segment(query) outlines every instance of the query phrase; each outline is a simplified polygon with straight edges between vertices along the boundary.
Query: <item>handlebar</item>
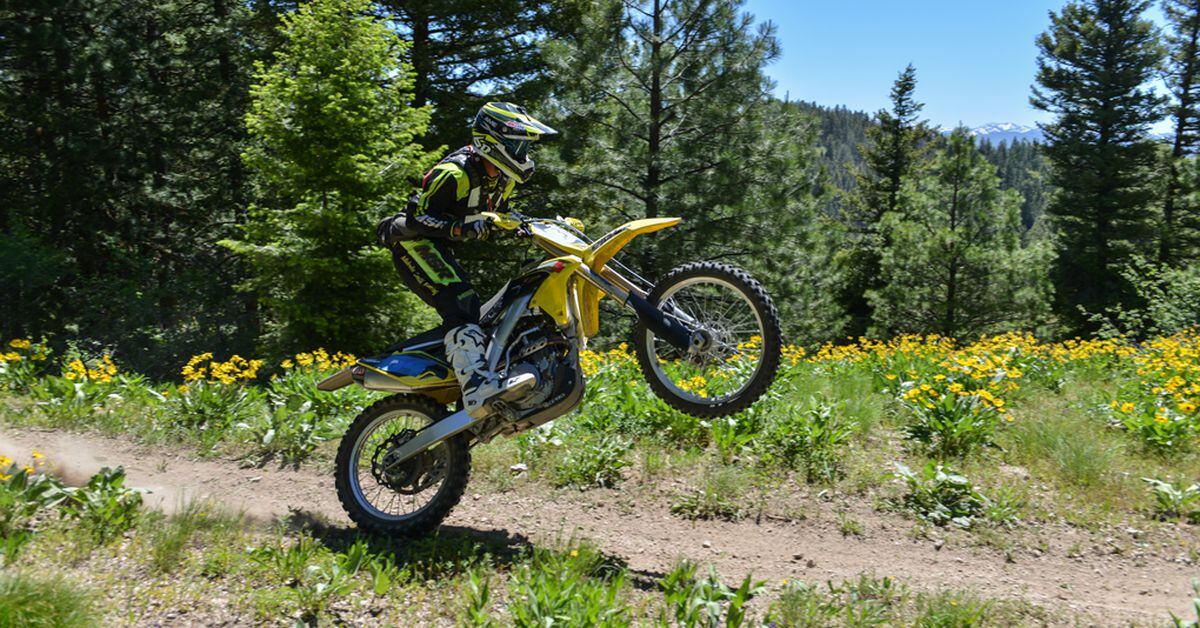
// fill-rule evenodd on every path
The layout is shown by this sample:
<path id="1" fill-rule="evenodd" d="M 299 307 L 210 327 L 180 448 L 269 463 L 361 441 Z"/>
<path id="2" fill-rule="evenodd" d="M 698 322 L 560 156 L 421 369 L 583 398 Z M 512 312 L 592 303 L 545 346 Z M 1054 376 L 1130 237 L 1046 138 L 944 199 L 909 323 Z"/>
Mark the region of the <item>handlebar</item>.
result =
<path id="1" fill-rule="evenodd" d="M 567 228 L 585 240 L 591 241 L 582 231 L 583 225 L 578 219 L 570 218 L 564 218 L 552 219 L 529 216 L 515 212 L 500 213 L 496 212 L 482 212 L 481 214 L 491 225 L 502 230 L 512 232 L 519 237 L 527 237 L 531 235 L 529 225 L 535 221 L 551 223 Z"/>

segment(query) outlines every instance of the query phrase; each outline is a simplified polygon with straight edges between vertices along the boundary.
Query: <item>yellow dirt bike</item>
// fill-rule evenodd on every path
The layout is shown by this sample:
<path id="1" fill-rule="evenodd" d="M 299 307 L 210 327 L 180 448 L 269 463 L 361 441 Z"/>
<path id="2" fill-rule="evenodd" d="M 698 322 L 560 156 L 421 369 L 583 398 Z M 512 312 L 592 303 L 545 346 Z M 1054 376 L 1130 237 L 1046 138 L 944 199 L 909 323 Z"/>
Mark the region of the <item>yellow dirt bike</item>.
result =
<path id="1" fill-rule="evenodd" d="M 494 402 L 490 416 L 475 420 L 461 409 L 459 385 L 444 358 L 441 330 L 433 330 L 393 346 L 322 381 L 317 388 L 328 392 L 353 384 L 394 394 L 366 408 L 353 422 L 342 439 L 336 459 L 336 486 L 343 508 L 361 528 L 384 534 L 420 535 L 434 530 L 460 500 L 469 479 L 470 449 L 499 435 L 516 434 L 571 412 L 582 399 L 585 382 L 579 354 L 598 330 L 601 298 L 608 297 L 635 312 L 638 320 L 631 345 L 651 389 L 672 408 L 700 418 L 720 417 L 744 410 L 765 393 L 776 375 L 781 355 L 781 334 L 777 311 L 765 289 L 745 271 L 719 262 L 689 263 L 676 268 L 653 285 L 614 258 L 635 237 L 679 224 L 679 218 L 657 218 L 632 221 L 593 241 L 582 232 L 580 221 L 485 213 L 496 229 L 531 239 L 548 257 L 529 265 L 481 308 L 481 326 L 490 339 L 486 356 L 489 368 L 504 377 L 531 372 L 537 383 L 518 398 Z"/>

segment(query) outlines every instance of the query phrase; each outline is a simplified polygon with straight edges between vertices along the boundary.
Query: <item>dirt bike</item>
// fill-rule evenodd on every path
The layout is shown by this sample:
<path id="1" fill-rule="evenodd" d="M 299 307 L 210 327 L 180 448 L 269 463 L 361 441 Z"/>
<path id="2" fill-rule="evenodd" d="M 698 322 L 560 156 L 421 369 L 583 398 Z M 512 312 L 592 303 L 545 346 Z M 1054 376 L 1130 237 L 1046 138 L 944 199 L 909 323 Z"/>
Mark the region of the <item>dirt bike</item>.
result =
<path id="1" fill-rule="evenodd" d="M 344 509 L 360 528 L 383 534 L 422 535 L 434 530 L 461 499 L 469 477 L 471 448 L 499 436 L 520 433 L 567 414 L 581 402 L 585 383 L 579 356 L 599 328 L 600 301 L 607 296 L 637 314 L 632 344 L 641 371 L 655 394 L 677 411 L 703 418 L 726 416 L 746 409 L 764 394 L 777 374 L 782 344 L 777 310 L 764 288 L 745 271 L 720 262 L 687 263 L 672 270 L 653 284 L 620 263 L 615 256 L 636 237 L 680 224 L 679 218 L 654 218 L 632 221 L 593 241 L 586 236 L 579 220 L 534 218 L 514 213 L 486 215 L 494 230 L 529 239 L 547 255 L 544 260 L 528 265 L 481 308 L 481 326 L 490 338 L 486 356 L 488 367 L 502 377 L 531 372 L 537 381 L 518 398 L 495 401 L 487 417 L 475 420 L 461 406 L 459 385 L 443 354 L 442 330 L 432 330 L 387 348 L 378 356 L 364 359 L 320 382 L 317 389 L 330 392 L 355 383 L 372 391 L 395 392 L 362 411 L 347 429 L 336 456 L 336 489 Z"/>

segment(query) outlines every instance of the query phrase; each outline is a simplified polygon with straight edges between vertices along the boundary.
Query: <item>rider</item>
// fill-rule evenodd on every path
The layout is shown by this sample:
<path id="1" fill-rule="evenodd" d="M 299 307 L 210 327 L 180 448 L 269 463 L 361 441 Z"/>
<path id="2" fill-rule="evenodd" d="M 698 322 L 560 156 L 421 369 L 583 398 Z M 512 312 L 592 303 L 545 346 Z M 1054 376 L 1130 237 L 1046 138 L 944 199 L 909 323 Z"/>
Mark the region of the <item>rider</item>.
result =
<path id="1" fill-rule="evenodd" d="M 484 211 L 501 211 L 517 183 L 525 183 L 534 172 L 534 161 L 529 154 L 531 143 L 557 132 L 529 115 L 524 108 L 510 103 L 489 102 L 479 110 L 472 125 L 472 143 L 447 155 L 422 178 L 421 191 L 410 199 L 404 212 L 380 221 L 377 231 L 381 243 L 392 251 L 394 263 L 405 284 L 442 316 L 446 356 L 462 388 L 464 407 L 472 417 L 480 418 L 488 413 L 490 402 L 509 391 L 522 390 L 533 383 L 533 374 L 522 374 L 503 380 L 488 368 L 485 359 L 487 339 L 479 325 L 480 298 L 452 254 L 449 242 L 487 239 L 491 224 L 479 214 Z"/>

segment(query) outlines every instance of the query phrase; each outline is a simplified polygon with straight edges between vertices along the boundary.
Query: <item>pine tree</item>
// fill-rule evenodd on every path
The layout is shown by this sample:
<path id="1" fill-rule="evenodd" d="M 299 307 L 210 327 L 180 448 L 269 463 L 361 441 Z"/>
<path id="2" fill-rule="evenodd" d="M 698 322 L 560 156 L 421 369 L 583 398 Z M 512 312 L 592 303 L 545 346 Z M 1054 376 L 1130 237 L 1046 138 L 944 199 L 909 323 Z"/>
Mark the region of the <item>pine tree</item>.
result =
<path id="1" fill-rule="evenodd" d="M 884 216 L 899 210 L 899 196 L 904 183 L 916 175 L 922 165 L 927 145 L 937 134 L 919 116 L 924 104 L 915 100 L 916 69 L 910 64 L 900 73 L 891 90 L 892 109 L 878 111 L 875 124 L 866 130 L 866 143 L 859 147 L 864 165 L 856 177 L 856 189 L 842 221 L 846 224 L 849 241 L 838 262 L 845 270 L 845 279 L 840 298 L 850 318 L 850 334 L 860 335 L 866 332 L 874 316 L 868 293 L 882 287 L 880 276 L 880 251 L 888 245 L 879 229 Z"/>
<path id="2" fill-rule="evenodd" d="M 1163 55 L 1153 24 L 1142 17 L 1149 4 L 1146 0 L 1077 0 L 1051 15 L 1051 28 L 1038 37 L 1038 72 L 1031 102 L 1036 108 L 1055 114 L 1055 121 L 1041 126 L 1047 137 L 1046 154 L 1053 166 L 1051 182 L 1058 190 L 1047 209 L 1057 236 L 1057 257 L 1053 272 L 1059 317 L 1070 330 L 1083 331 L 1094 327 L 1080 309 L 1098 313 L 1134 297 L 1120 270 L 1137 254 L 1151 251 L 1156 217 L 1151 172 L 1156 160 L 1155 146 L 1147 137 L 1149 126 L 1161 118 L 1162 99 L 1148 86 Z"/>
<path id="3" fill-rule="evenodd" d="M 1030 229 L 1043 217 L 1048 199 L 1053 193 L 1048 181 L 1049 175 L 1049 165 L 1043 153 L 1041 144 L 1033 142 L 1016 140 L 1011 142 L 1002 142 L 997 145 L 985 141 L 977 145 L 979 149 L 989 161 L 997 167 L 1002 189 L 1018 191 L 1022 196 L 1021 221 L 1026 230 Z"/>
<path id="4" fill-rule="evenodd" d="M 387 253 L 374 244 L 373 228 L 381 212 L 375 205 L 390 193 L 406 191 L 395 182 L 419 175 L 431 159 L 415 142 L 428 123 L 428 108 L 410 108 L 412 80 L 407 64 L 401 61 L 405 43 L 381 20 L 369 15 L 369 0 L 312 0 L 282 20 L 283 44 L 270 65 L 258 63 L 247 125 L 251 140 L 243 156 L 264 201 L 253 209 L 242 240 L 225 242 L 248 261 L 251 277 L 243 286 L 259 295 L 268 317 L 266 344 L 276 352 L 322 346 L 353 351 L 367 351 L 376 343 L 413 329 L 414 299 L 399 287 Z M 392 162 L 398 176 L 380 177 L 380 171 Z"/>
<path id="5" fill-rule="evenodd" d="M 230 285 L 238 279 L 239 268 L 216 242 L 229 234 L 250 192 L 237 153 L 246 133 L 240 121 L 246 106 L 250 58 L 261 50 L 259 34 L 243 4 L 219 0 L 199 4 L 185 0 L 133 0 L 117 3 L 83 0 L 47 3 L 16 0 L 0 7 L 0 137 L 0 291 L 0 336 L 55 334 L 79 328 L 145 373 L 172 372 L 181 357 L 222 345 L 244 351 L 254 330 L 252 303 L 227 298 Z"/>
<path id="6" fill-rule="evenodd" d="M 643 268 L 651 274 L 684 259 L 721 256 L 742 257 L 763 244 L 749 237 L 755 223 L 775 224 L 777 235 L 787 243 L 789 214 L 777 207 L 745 207 L 749 190 L 778 184 L 787 172 L 765 168 L 766 135 L 773 134 L 772 142 L 808 142 L 806 129 L 811 120 L 771 105 L 763 67 L 780 54 L 771 24 L 756 25 L 739 0 L 630 0 L 598 4 L 586 17 L 579 37 L 547 47 L 558 85 L 554 100 L 562 109 L 556 117 L 564 133 L 545 169 L 561 183 L 548 208 L 575 215 L 592 210 L 605 228 L 615 221 L 661 216 L 682 216 L 685 224 L 665 238 L 639 240 Z M 789 165 L 804 177 L 812 162 Z"/>
<path id="7" fill-rule="evenodd" d="M 474 0 L 382 0 L 380 4 L 389 20 L 410 43 L 406 53 L 413 75 L 413 106 L 432 105 L 434 114 L 422 143 L 430 149 L 445 145 L 454 149 L 470 140 L 465 128 L 482 104 L 490 100 L 508 100 L 528 106 L 541 99 L 547 92 L 546 67 L 539 47 L 544 40 L 570 32 L 579 18 L 575 0 L 493 0 L 485 3 Z"/>
<path id="8" fill-rule="evenodd" d="M 1200 0 L 1164 0 L 1163 9 L 1169 23 L 1166 40 L 1168 51 L 1166 78 L 1173 100 L 1169 109 L 1174 126 L 1172 146 L 1167 165 L 1167 177 L 1158 255 L 1159 263 L 1176 264 L 1200 258 L 1200 207 L 1188 196 L 1195 191 L 1184 176 L 1183 169 L 1185 159 L 1194 158 L 1200 146 Z"/>
<path id="9" fill-rule="evenodd" d="M 1044 250 L 1021 248 L 1020 197 L 1016 192 L 1001 190 L 996 170 L 975 147 L 967 129 L 961 127 L 952 133 L 943 149 L 934 156 L 925 175 L 906 179 L 896 197 L 897 208 L 884 214 L 879 228 L 885 244 L 880 251 L 881 287 L 867 293 L 875 314 L 873 332 L 881 335 L 935 332 L 946 336 L 967 338 L 1018 326 L 1032 319 L 1045 295 L 1038 282 L 1044 275 Z"/>

